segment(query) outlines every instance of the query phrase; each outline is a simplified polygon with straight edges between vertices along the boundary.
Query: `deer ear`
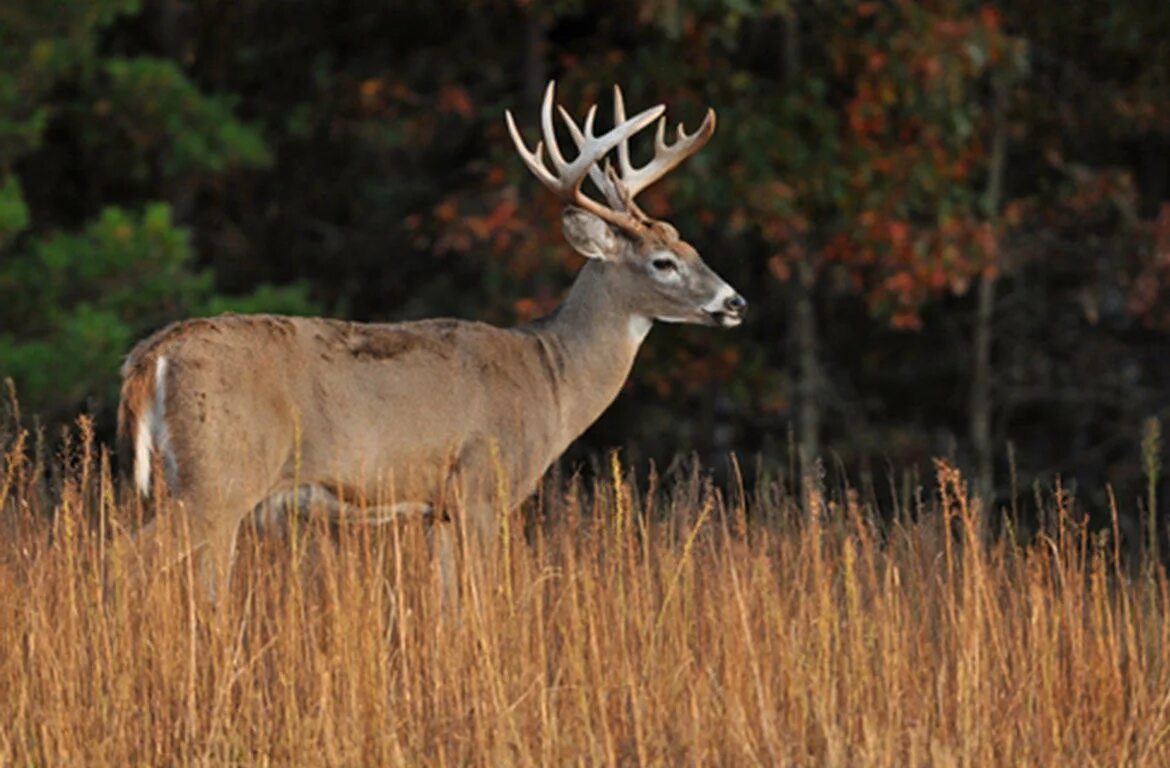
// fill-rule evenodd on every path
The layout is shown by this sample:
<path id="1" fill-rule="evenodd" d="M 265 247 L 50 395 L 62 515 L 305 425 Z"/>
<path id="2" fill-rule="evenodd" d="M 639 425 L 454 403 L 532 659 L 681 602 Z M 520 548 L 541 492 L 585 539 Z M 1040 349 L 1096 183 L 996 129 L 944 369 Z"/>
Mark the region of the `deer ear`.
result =
<path id="1" fill-rule="evenodd" d="M 585 210 L 574 206 L 567 206 L 562 213 L 562 231 L 569 244 L 579 253 L 589 258 L 604 260 L 612 259 L 617 255 L 618 238 L 608 223 L 596 215 Z"/>

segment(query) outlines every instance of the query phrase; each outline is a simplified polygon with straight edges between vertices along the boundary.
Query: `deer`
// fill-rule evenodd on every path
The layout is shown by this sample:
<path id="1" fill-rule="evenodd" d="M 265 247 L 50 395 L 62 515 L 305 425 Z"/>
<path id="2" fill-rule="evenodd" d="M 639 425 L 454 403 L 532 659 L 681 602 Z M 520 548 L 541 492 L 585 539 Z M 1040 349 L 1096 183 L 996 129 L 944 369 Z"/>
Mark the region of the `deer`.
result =
<path id="1" fill-rule="evenodd" d="M 508 329 L 449 317 L 387 324 L 357 323 L 328 318 L 230 314 L 175 322 L 139 342 L 124 360 L 117 429 L 126 454 L 133 456 L 133 482 L 142 499 L 165 492 L 171 502 L 135 535 L 132 543 L 141 559 L 149 558 L 167 524 L 181 531 L 203 595 L 218 603 L 230 578 L 240 524 L 267 500 L 282 498 L 322 504 L 335 516 L 384 520 L 419 514 L 436 531 L 441 572 L 453 572 L 453 523 L 478 541 L 492 541 L 499 509 L 514 509 L 533 493 L 546 470 L 615 400 L 654 321 L 730 328 L 742 324 L 748 302 L 707 265 L 671 224 L 651 218 L 634 202 L 638 194 L 702 148 L 714 133 L 716 118 L 712 108 L 692 134 L 679 123 L 673 143 L 666 140 L 665 106 L 659 104 L 627 119 L 621 88 L 613 89 L 614 128 L 595 134 L 596 102 L 588 110 L 581 127 L 560 104 L 556 109 L 578 153 L 567 161 L 557 142 L 553 117 L 555 82 L 548 82 L 540 110 L 542 139 L 529 151 L 510 110 L 504 116 L 515 149 L 531 173 L 562 202 L 561 227 L 565 240 L 585 261 L 562 303 L 548 316 Z M 653 157 L 640 167 L 631 164 L 629 140 L 657 120 Z M 587 177 L 605 202 L 582 190 Z"/>

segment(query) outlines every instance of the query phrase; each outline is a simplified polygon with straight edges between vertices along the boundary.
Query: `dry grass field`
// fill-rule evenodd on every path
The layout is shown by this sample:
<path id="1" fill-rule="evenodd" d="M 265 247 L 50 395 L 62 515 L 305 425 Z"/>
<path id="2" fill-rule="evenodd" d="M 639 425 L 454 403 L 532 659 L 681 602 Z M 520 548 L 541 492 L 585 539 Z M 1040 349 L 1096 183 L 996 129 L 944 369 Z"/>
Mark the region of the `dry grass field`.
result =
<path id="1" fill-rule="evenodd" d="M 1046 499 L 1049 525 L 1020 545 L 1008 534 L 990 540 L 958 474 L 943 463 L 910 508 L 880 512 L 855 494 L 806 486 L 807 511 L 786 485 L 769 481 L 748 492 L 716 493 L 697 475 L 637 489 L 615 459 L 610 480 L 587 488 L 556 482 L 524 512 L 502 516 L 496 576 L 463 568 L 460 601 L 444 607 L 422 525 L 325 527 L 311 522 L 244 536 L 230 596 L 219 612 L 196 597 L 185 560 L 135 583 L 115 545 L 147 510 L 129 500 L 84 436 L 66 456 L 41 460 L 26 439 L 10 437 L 0 471 L 0 765 L 722 765 L 815 766 L 1170 765 L 1170 595 L 1163 571 L 1123 566 L 1112 533 L 1089 534 L 1061 495 Z M 115 588 L 103 589 L 103 561 Z"/>

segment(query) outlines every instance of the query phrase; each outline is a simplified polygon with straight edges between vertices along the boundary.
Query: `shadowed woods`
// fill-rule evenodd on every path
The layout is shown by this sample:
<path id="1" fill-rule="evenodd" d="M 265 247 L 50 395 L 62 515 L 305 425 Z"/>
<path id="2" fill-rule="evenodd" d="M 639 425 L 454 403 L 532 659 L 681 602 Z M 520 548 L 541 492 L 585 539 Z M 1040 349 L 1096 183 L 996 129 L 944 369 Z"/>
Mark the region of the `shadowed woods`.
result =
<path id="1" fill-rule="evenodd" d="M 1046 526 L 1023 542 L 1010 529 L 991 539 L 960 475 L 942 462 L 930 486 L 916 489 L 892 509 L 879 509 L 855 490 L 808 482 L 799 494 L 789 478 L 763 475 L 756 488 L 720 490 L 700 472 L 638 477 L 615 457 L 593 485 L 554 478 L 519 512 L 500 515 L 493 569 L 461 569 L 458 607 L 447 611 L 421 519 L 393 525 L 327 525 L 319 516 L 261 530 L 245 524 L 230 593 L 218 612 L 199 598 L 189 559 L 132 582 L 116 545 L 153 510 L 135 503 L 84 432 L 61 457 L 41 458 L 24 433 L 6 442 L 0 479 L 0 762 L 54 764 L 228 763 L 375 764 L 748 763 L 842 765 L 935 764 L 1164 764 L 1170 755 L 1168 584 L 1163 571 L 1123 562 L 1114 531 L 1089 532 L 1065 493 L 1037 497 Z M 114 592 L 102 591 L 102 560 L 113 568 Z"/>
<path id="2" fill-rule="evenodd" d="M 0 372 L 21 390 L 27 417 L 0 421 L 0 764 L 607 765 L 1170 765 L 1170 589 L 1160 557 L 1161 421 L 1170 412 L 1166 294 L 1170 287 L 1170 19 L 1163 0 L 1115 0 L 1107 9 L 1048 0 L 860 2 L 363 3 L 74 0 L 54 4 L 7 2 L 0 70 Z M 360 468 L 414 466 L 413 449 L 474 425 L 476 394 L 509 392 L 459 443 L 535 428 L 522 439 L 462 456 L 481 488 L 499 481 L 525 503 L 478 506 L 491 543 L 473 555 L 459 534 L 436 543 L 422 515 L 379 526 L 320 513 L 332 492 L 366 515 L 397 499 L 468 517 L 468 510 L 368 482 Z M 180 318 L 215 317 L 164 330 L 129 389 L 139 484 L 161 486 L 169 444 L 188 477 L 185 515 L 159 492 L 141 501 L 98 446 L 112 429 L 118 364 L 134 342 Z M 245 321 L 227 311 L 393 321 L 446 314 L 506 326 L 546 315 L 578 273 L 559 316 L 518 337 L 446 320 L 391 328 L 322 320 Z M 687 126 L 668 146 L 646 134 L 629 147 L 611 131 L 629 122 L 611 84 Z M 379 363 L 410 357 L 383 381 L 395 407 L 311 408 L 348 401 Z M 231 326 L 253 324 L 226 368 L 224 346 L 179 354 L 177 339 Z M 215 539 L 213 570 L 234 572 L 214 608 L 192 543 Z M 623 453 L 572 479 L 543 473 L 569 445 L 564 467 L 616 444 Z M 636 187 L 710 137 L 703 154 L 632 206 Z M 733 450 L 761 459 L 746 481 L 706 473 Z M 251 507 L 274 491 L 309 513 L 255 520 Z M 753 312 L 736 332 L 660 327 L 644 345 L 653 318 L 738 326 L 748 299 Z M 555 78 L 568 98 L 562 133 L 541 88 Z M 144 563 L 129 534 L 165 519 Z M 542 147 L 578 148 L 585 160 L 540 160 Z M 653 474 L 681 450 L 704 458 Z M 251 439 L 282 436 L 262 462 Z M 578 197 L 586 175 L 608 206 Z M 446 548 L 463 567 L 442 570 L 433 550 Z M 459 348 L 467 375 L 454 374 L 444 355 Z M 815 457 L 838 456 L 826 483 Z M 616 152 L 615 172 L 587 171 Z"/>
<path id="3" fill-rule="evenodd" d="M 614 125 L 609 88 L 619 82 L 638 109 L 661 103 L 691 136 L 714 106 L 720 124 L 701 154 L 639 199 L 645 214 L 667 218 L 753 306 L 735 333 L 659 327 L 648 337 L 622 398 L 572 449 L 575 460 L 616 445 L 639 464 L 695 450 L 711 464 L 731 450 L 784 463 L 790 434 L 809 457 L 836 452 L 851 473 L 952 455 L 986 499 L 1007 500 L 1015 471 L 1024 486 L 1062 476 L 1089 490 L 1096 525 L 1108 523 L 1107 482 L 1130 500 L 1146 485 L 1136 442 L 1146 420 L 1170 414 L 1170 369 L 1161 364 L 1170 331 L 1170 99 L 1170 13 L 1162 0 L 1115 0 L 1107 8 L 1047 0 L 806 3 L 620 0 L 604 3 L 333 3 L 64 0 L 47 16 L 36 0 L 8 0 L 0 81 L 0 376 L 16 380 L 27 413 L 40 415 L 52 435 L 78 413 L 93 413 L 103 439 L 113 431 L 118 365 L 132 344 L 179 318 L 265 312 L 388 322 L 446 315 L 509 325 L 547 314 L 581 266 L 555 225 L 559 207 L 516 157 L 503 114 L 509 110 L 529 147 L 539 138 L 542 89 L 553 78 L 574 120 L 598 101 L 597 125 Z M 655 157 L 652 129 L 629 146 L 635 168 Z M 576 139 L 557 125 L 561 148 L 572 154 Z"/>

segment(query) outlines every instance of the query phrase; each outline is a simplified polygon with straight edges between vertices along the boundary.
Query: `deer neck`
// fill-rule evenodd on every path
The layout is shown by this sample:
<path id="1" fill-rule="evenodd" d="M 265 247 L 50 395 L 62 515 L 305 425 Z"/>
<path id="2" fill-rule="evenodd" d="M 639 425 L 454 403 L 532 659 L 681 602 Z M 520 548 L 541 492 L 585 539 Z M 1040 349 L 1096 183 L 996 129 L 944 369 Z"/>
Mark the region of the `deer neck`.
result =
<path id="1" fill-rule="evenodd" d="M 620 265 L 591 259 L 584 265 L 564 302 L 553 314 L 531 326 L 546 350 L 558 364 L 554 366 L 555 386 L 568 396 L 560 397 L 561 425 L 566 443 L 574 439 L 593 423 L 618 395 L 629 374 L 638 350 L 651 325 L 650 319 L 638 314 Z"/>

